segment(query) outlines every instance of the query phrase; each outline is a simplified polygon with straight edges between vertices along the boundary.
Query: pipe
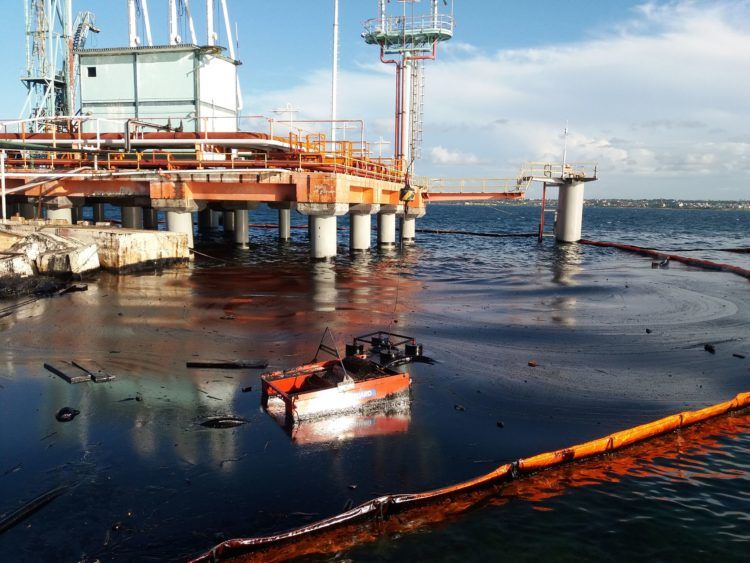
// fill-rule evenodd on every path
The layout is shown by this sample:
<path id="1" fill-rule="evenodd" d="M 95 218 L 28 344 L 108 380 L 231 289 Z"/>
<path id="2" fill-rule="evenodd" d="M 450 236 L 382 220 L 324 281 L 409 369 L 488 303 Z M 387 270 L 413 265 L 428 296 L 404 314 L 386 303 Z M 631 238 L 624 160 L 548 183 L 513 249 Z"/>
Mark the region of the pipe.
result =
<path id="1" fill-rule="evenodd" d="M 400 94 L 401 90 L 401 85 L 402 63 L 395 59 L 385 59 L 385 50 L 384 45 L 380 45 L 380 59 L 383 64 L 396 64 L 396 85 L 395 108 L 395 121 L 394 144 L 394 159 L 398 161 L 401 155 L 401 149 L 400 145 L 401 135 L 400 118 L 401 114 L 400 105 L 401 98 Z"/>
<path id="2" fill-rule="evenodd" d="M 289 149 L 288 143 L 271 139 L 216 139 L 211 138 L 207 139 L 131 139 L 130 146 L 184 146 L 205 145 L 236 146 L 260 146 L 262 145 L 279 149 Z M 80 142 L 78 139 L 41 139 L 38 144 L 43 145 L 58 145 L 71 146 Z M 116 147 L 125 147 L 125 139 L 101 139 L 101 146 Z M 70 149 L 61 149 L 54 152 L 66 152 Z M 21 151 L 30 149 L 17 149 Z"/>
<path id="3" fill-rule="evenodd" d="M 168 6 L 169 12 L 168 16 L 169 34 L 169 45 L 175 45 L 181 43 L 181 37 L 179 36 L 178 25 L 177 0 L 168 0 Z"/>
<path id="4" fill-rule="evenodd" d="M 538 240 L 541 242 L 543 238 L 544 227 L 545 221 L 546 193 L 547 189 L 547 183 L 543 181 L 543 187 L 541 203 L 541 212 L 539 224 L 538 236 Z"/>
<path id="5" fill-rule="evenodd" d="M 206 14 L 207 36 L 207 45 L 212 46 L 216 45 L 216 34 L 214 26 L 214 13 L 215 7 L 214 0 L 206 0 Z"/>
<path id="6" fill-rule="evenodd" d="M 80 172 L 76 172 L 68 174 L 61 174 L 51 177 L 47 174 L 35 173 L 6 173 L 6 179 L 18 179 L 25 180 L 31 178 L 42 178 L 43 180 L 39 182 L 35 182 L 6 190 L 6 194 L 11 194 L 25 192 L 40 186 L 46 183 L 67 179 L 87 179 L 104 180 L 117 177 L 136 177 L 153 176 L 162 177 L 165 175 L 155 170 L 141 171 L 115 172 L 105 172 L 85 174 Z M 233 169 L 232 172 L 236 174 L 259 173 L 289 173 L 289 169 L 270 169 L 247 168 L 243 169 Z M 178 174 L 191 174 L 206 173 L 205 167 L 202 169 L 190 169 L 180 170 Z"/>
<path id="7" fill-rule="evenodd" d="M 140 41 L 137 32 L 136 0 L 128 0 L 128 27 L 129 45 L 131 48 L 139 46 Z"/>
<path id="8" fill-rule="evenodd" d="M 191 35 L 191 40 L 193 45 L 197 45 L 198 43 L 194 22 L 190 9 L 189 0 L 183 0 L 186 14 L 188 21 L 189 30 Z"/>
<path id="9" fill-rule="evenodd" d="M 153 46 L 153 42 L 149 12 L 148 4 L 148 0 L 141 0 L 141 3 L 147 43 L 149 47 Z"/>
<path id="10" fill-rule="evenodd" d="M 673 254 L 668 253 L 636 246 L 610 242 L 605 242 L 582 239 L 577 242 L 582 244 L 600 247 L 614 248 L 660 259 L 667 259 L 683 263 L 687 265 L 712 270 L 725 271 L 739 275 L 750 280 L 750 270 L 729 264 L 716 262 Z"/>
<path id="11" fill-rule="evenodd" d="M 230 57 L 232 60 L 236 60 L 236 56 L 233 37 L 226 0 L 221 0 L 221 4 L 223 16 L 226 32 Z"/>
<path id="12" fill-rule="evenodd" d="M 4 150 L 0 152 L 0 188 L 2 192 L 1 196 L 2 198 L 2 217 L 3 221 L 7 220 L 6 193 L 6 153 Z"/>

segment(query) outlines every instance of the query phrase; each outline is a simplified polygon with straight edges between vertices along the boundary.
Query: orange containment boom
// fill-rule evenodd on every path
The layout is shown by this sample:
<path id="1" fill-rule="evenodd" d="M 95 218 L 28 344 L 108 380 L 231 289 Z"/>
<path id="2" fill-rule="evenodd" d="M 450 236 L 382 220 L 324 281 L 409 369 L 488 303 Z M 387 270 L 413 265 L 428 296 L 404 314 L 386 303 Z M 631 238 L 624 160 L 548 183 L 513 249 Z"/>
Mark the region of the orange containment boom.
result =
<path id="1" fill-rule="evenodd" d="M 744 277 L 750 280 L 750 270 L 734 265 L 678 255 L 646 248 L 618 243 L 597 241 L 582 239 L 578 243 L 594 246 L 609 248 L 614 248 L 660 259 L 667 259 L 683 263 L 687 265 L 706 269 L 730 272 Z"/>
<path id="2" fill-rule="evenodd" d="M 738 410 L 750 407 L 750 392 L 738 394 L 731 400 L 694 411 L 686 411 L 635 427 L 617 432 L 605 437 L 570 447 L 521 459 L 513 463 L 501 465 L 489 473 L 461 483 L 422 493 L 386 495 L 373 499 L 350 510 L 312 524 L 270 536 L 227 540 L 194 559 L 192 563 L 219 561 L 233 559 L 244 561 L 278 561 L 307 554 L 337 551 L 341 548 L 341 538 L 335 533 L 339 530 L 349 538 L 344 544 L 353 545 L 353 535 L 358 543 L 376 539 L 378 530 L 374 528 L 359 534 L 353 533 L 351 526 L 369 519 L 386 523 L 379 531 L 395 528 L 409 528 L 408 523 L 395 518 L 389 521 L 395 526 L 388 526 L 389 516 L 427 504 L 452 502 L 444 507 L 454 514 L 475 504 L 472 493 L 483 487 L 498 485 L 570 462 L 607 454 L 670 432 Z M 465 498 L 455 498 L 465 494 Z"/>

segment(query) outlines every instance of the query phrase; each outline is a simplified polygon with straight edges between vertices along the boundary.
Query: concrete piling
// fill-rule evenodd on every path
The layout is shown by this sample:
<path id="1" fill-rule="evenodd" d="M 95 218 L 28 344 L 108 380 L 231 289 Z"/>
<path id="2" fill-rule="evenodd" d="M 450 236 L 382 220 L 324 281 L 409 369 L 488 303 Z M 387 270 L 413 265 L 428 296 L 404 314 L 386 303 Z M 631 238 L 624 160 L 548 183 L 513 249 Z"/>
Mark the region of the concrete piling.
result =
<path id="1" fill-rule="evenodd" d="M 234 210 L 234 233 L 236 245 L 242 248 L 247 248 L 249 239 L 249 213 L 247 209 Z"/>
<path id="2" fill-rule="evenodd" d="M 143 208 L 136 206 L 122 206 L 121 208 L 122 228 L 139 229 L 143 229 L 144 225 Z"/>
<path id="3" fill-rule="evenodd" d="M 148 207 L 143 209 L 143 228 L 149 230 L 158 230 L 158 210 Z"/>
<path id="4" fill-rule="evenodd" d="M 235 230 L 235 215 L 233 211 L 228 211 L 224 210 L 223 213 L 223 227 L 224 231 L 227 235 Z"/>
<path id="5" fill-rule="evenodd" d="M 105 203 L 96 203 L 92 205 L 93 211 L 93 219 L 95 223 L 105 221 Z"/>
<path id="6" fill-rule="evenodd" d="M 25 219 L 34 219 L 35 215 L 35 208 L 34 204 L 30 203 L 20 203 L 19 206 L 19 212 L 21 216 Z"/>
<path id="7" fill-rule="evenodd" d="M 310 231 L 311 251 L 311 256 L 315 259 L 325 259 L 334 258 L 337 253 L 337 220 L 335 215 L 329 216 L 311 216 L 311 227 Z"/>
<path id="8" fill-rule="evenodd" d="M 316 260 L 326 260 L 335 258 L 337 251 L 337 217 L 349 212 L 349 204 L 297 203 L 297 210 L 301 213 L 308 216 L 308 234 L 310 242 L 310 256 Z"/>
<path id="9" fill-rule="evenodd" d="M 72 212 L 71 208 L 67 208 L 63 209 L 59 208 L 47 208 L 47 219 L 52 220 L 63 220 L 67 222 L 72 225 L 73 223 L 72 216 Z"/>
<path id="10" fill-rule="evenodd" d="M 220 211 L 210 210 L 209 220 L 210 230 L 214 230 L 218 229 L 221 225 L 222 212 Z"/>
<path id="11" fill-rule="evenodd" d="M 412 245 L 415 243 L 416 227 L 416 217 L 407 215 L 400 218 L 400 223 L 401 242 L 405 245 Z"/>
<path id="12" fill-rule="evenodd" d="M 350 221 L 350 249 L 352 253 L 356 253 L 369 252 L 371 245 L 371 236 L 372 224 L 371 215 L 381 210 L 379 205 L 366 204 L 350 205 L 349 215 Z"/>
<path id="13" fill-rule="evenodd" d="M 194 245 L 193 224 L 193 217 L 191 212 L 175 211 L 167 211 L 167 229 L 172 232 L 185 233 L 188 237 L 188 246 L 192 249 Z"/>
<path id="14" fill-rule="evenodd" d="M 378 214 L 378 218 L 377 222 L 378 228 L 378 246 L 381 248 L 393 248 L 396 244 L 396 211 L 395 206 L 383 206 Z"/>
<path id="15" fill-rule="evenodd" d="M 557 241 L 562 242 L 576 242 L 581 239 L 584 193 L 584 183 L 571 181 L 560 184 L 559 191 L 557 213 L 557 217 L 554 228 L 554 233 Z"/>
<path id="16" fill-rule="evenodd" d="M 278 217 L 279 239 L 281 241 L 288 241 L 291 237 L 291 209 L 280 208 L 278 211 Z"/>
<path id="17" fill-rule="evenodd" d="M 211 230 L 212 214 L 211 209 L 207 207 L 198 212 L 198 231 L 203 234 L 208 232 Z"/>

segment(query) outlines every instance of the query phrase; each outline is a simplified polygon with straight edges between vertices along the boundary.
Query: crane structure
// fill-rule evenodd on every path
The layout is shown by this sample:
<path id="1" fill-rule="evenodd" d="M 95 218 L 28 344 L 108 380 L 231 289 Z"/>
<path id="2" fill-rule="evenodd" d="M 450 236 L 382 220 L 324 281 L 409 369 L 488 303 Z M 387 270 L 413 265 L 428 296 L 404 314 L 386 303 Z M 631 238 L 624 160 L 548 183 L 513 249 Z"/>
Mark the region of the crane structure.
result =
<path id="1" fill-rule="evenodd" d="M 72 0 L 24 0 L 26 28 L 26 70 L 22 80 L 28 92 L 22 112 L 22 117 L 27 116 L 32 119 L 53 117 L 59 115 L 70 115 L 72 111 L 72 61 L 73 33 Z"/>
<path id="2" fill-rule="evenodd" d="M 28 93 L 20 116 L 34 120 L 31 124 L 33 129 L 50 127 L 49 117 L 68 116 L 75 114 L 76 64 L 76 50 L 83 47 L 90 32 L 98 33 L 92 12 L 80 12 L 74 21 L 73 14 L 73 0 L 24 0 L 26 32 L 26 71 L 21 79 Z"/>
<path id="3" fill-rule="evenodd" d="M 413 173 L 413 163 L 420 156 L 423 118 L 424 76 L 423 61 L 436 59 L 438 43 L 451 39 L 454 31 L 453 4 L 451 0 L 450 14 L 440 13 L 440 0 L 429 0 L 429 12 L 416 8 L 421 0 L 398 0 L 402 7 L 400 15 L 389 14 L 387 7 L 389 0 L 378 0 L 378 17 L 365 22 L 362 36 L 366 43 L 380 46 L 380 58 L 383 63 L 395 65 L 396 71 L 394 158 L 407 173 Z M 449 0 L 443 0 L 445 6 Z"/>

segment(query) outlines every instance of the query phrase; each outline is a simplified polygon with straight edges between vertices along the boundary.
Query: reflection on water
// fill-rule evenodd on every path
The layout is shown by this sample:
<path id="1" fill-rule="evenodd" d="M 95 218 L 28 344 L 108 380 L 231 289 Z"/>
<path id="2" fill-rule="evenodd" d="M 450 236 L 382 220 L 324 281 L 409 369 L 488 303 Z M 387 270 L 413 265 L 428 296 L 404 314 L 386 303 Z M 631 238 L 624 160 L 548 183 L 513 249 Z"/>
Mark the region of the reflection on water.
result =
<path id="1" fill-rule="evenodd" d="M 273 230 L 254 234 L 247 252 L 204 240 L 205 253 L 224 261 L 199 258 L 191 268 L 119 277 L 102 274 L 84 292 L 30 303 L 0 321 L 2 344 L 0 386 L 0 514 L 61 483 L 74 486 L 30 520 L 0 536 L 0 560 L 117 560 L 186 558 L 226 537 L 261 534 L 294 527 L 385 492 L 424 490 L 471 477 L 507 460 L 573 443 L 683 408 L 722 399 L 746 387 L 746 366 L 729 352 L 746 353 L 748 312 L 744 286 L 723 276 L 719 297 L 706 285 L 691 285 L 713 274 L 692 277 L 682 269 L 651 270 L 649 261 L 571 245 L 556 247 L 546 241 L 420 235 L 419 246 L 400 252 L 350 257 L 343 253 L 332 264 L 310 263 L 304 233 L 294 230 L 291 244 L 278 246 Z M 267 359 L 274 370 L 309 362 L 325 327 L 330 327 L 341 345 L 352 336 L 390 327 L 395 332 L 412 332 L 441 363 L 431 367 L 412 365 L 413 395 L 409 409 L 300 426 L 287 435 L 261 410 L 258 371 L 187 370 L 189 359 Z M 537 213 L 519 207 L 514 216 L 436 207 L 422 225 L 469 230 L 517 230 L 536 223 Z M 69 385 L 42 369 L 44 361 L 92 358 L 118 377 L 112 383 Z M 475 533 L 470 526 L 450 529 L 462 539 L 415 540 L 420 549 L 434 548 L 438 559 L 456 545 L 491 545 L 494 533 L 512 545 L 517 539 L 493 528 Z M 695 491 L 738 498 L 748 489 L 729 484 L 717 494 L 707 484 L 717 456 L 707 457 Z M 560 522 L 540 521 L 537 513 L 522 536 L 535 546 L 558 532 Z M 601 508 L 595 499 L 582 499 L 580 515 L 611 509 L 615 520 L 629 513 L 629 497 Z M 226 430 L 199 426 L 207 417 L 232 415 L 248 419 L 248 424 Z M 708 331 L 723 343 L 715 357 L 691 346 Z M 54 413 L 65 405 L 82 411 L 71 423 L 56 423 Z M 739 471 L 748 468 L 746 451 L 732 451 Z M 638 338 L 623 330 L 623 321 L 637 325 Z M 621 299 L 626 274 L 630 288 L 627 303 Z M 750 514 L 746 506 L 731 506 L 737 514 Z M 602 519 L 594 516 L 580 525 L 594 526 Z M 641 324 L 654 329 L 647 341 Z M 539 368 L 528 368 L 530 358 L 539 360 Z M 648 355 L 660 362 L 641 362 Z"/>
<path id="2" fill-rule="evenodd" d="M 369 438 L 394 434 L 407 433 L 411 419 L 411 405 L 409 400 L 399 400 L 387 402 L 382 402 L 374 408 L 370 406 L 366 412 L 353 413 L 323 417 L 315 419 L 299 421 L 291 424 L 286 421 L 284 406 L 273 401 L 269 402 L 268 413 L 289 436 L 294 444 L 300 446 L 339 443 L 362 438 Z"/>
<path id="3" fill-rule="evenodd" d="M 407 511 L 388 521 L 360 524 L 333 531 L 308 543 L 280 549 L 283 557 L 336 552 L 357 561 L 401 561 L 416 558 L 427 560 L 440 559 L 448 545 L 453 557 L 479 559 L 506 556 L 510 559 L 545 560 L 563 544 L 565 553 L 575 553 L 575 559 L 599 559 L 603 553 L 629 559 L 629 555 L 650 559 L 672 554 L 710 550 L 711 556 L 742 560 L 743 544 L 750 541 L 746 518 L 750 507 L 750 415 L 745 411 L 644 442 L 616 453 L 548 470 L 489 490 L 475 491 Z M 434 524 L 451 520 L 451 527 L 434 528 Z M 652 542 L 642 542 L 644 534 L 654 537 Z M 482 537 L 482 542 L 468 543 L 471 537 Z M 483 510 L 470 512 L 480 505 Z"/>
<path id="4" fill-rule="evenodd" d="M 562 244 L 554 246 L 552 261 L 552 270 L 553 274 L 552 281 L 557 284 L 564 286 L 573 286 L 577 285 L 575 278 L 582 270 L 582 266 L 584 259 L 583 254 L 583 250 L 578 244 Z"/>
<path id="5" fill-rule="evenodd" d="M 317 262 L 312 265 L 311 273 L 313 286 L 312 297 L 315 311 L 324 312 L 336 311 L 337 298 L 336 277 L 335 264 L 328 262 Z"/>

